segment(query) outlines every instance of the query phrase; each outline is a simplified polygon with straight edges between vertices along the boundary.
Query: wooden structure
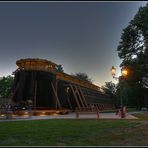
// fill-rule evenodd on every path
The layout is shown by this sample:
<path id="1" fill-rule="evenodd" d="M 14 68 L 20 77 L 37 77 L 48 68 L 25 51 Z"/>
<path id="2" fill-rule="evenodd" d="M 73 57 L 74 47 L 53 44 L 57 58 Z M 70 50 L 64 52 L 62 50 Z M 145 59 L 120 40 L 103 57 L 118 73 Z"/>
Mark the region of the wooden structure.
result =
<path id="1" fill-rule="evenodd" d="M 105 109 L 105 107 L 112 107 L 113 105 L 112 100 L 107 96 L 101 93 L 100 89 L 101 88 L 89 82 L 82 80 L 79 79 L 75 77 L 59 71 L 57 70 L 58 65 L 48 60 L 40 59 L 33 59 L 27 58 L 29 59 L 21 59 L 15 62 L 18 67 L 18 69 L 14 72 L 15 78 L 15 82 L 13 90 L 13 98 L 12 96 L 13 101 L 17 103 L 24 102 L 29 99 L 30 100 L 32 100 L 33 104 L 33 109 L 66 109 L 75 110 L 77 107 L 80 111 L 81 108 L 89 108 L 92 104 L 100 110 Z"/>

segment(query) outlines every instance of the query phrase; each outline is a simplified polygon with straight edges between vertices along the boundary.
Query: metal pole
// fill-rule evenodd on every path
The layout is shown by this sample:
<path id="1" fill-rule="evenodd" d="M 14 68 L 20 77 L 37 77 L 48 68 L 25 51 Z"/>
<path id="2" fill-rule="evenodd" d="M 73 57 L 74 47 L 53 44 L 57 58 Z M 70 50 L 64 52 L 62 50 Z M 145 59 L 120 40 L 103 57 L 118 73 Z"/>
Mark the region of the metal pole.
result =
<path id="1" fill-rule="evenodd" d="M 120 96 L 120 103 L 121 109 L 123 107 L 123 103 L 122 96 Z"/>
<path id="2" fill-rule="evenodd" d="M 121 101 L 120 99 L 121 103 L 121 118 L 124 118 L 125 116 L 125 114 L 123 108 L 123 103 L 122 96 L 120 96 Z"/>

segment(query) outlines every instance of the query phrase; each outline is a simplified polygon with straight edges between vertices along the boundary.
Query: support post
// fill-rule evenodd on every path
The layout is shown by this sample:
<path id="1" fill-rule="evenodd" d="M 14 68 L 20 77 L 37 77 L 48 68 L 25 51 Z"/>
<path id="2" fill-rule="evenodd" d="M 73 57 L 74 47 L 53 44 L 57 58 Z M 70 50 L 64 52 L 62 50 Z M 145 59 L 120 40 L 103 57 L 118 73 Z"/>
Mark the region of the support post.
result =
<path id="1" fill-rule="evenodd" d="M 57 95 L 57 92 L 55 88 L 54 87 L 53 83 L 51 81 L 51 85 L 56 99 L 59 109 L 63 109 L 62 108 L 61 104 Z"/>
<path id="2" fill-rule="evenodd" d="M 36 105 L 37 93 L 37 80 L 35 80 L 35 87 L 34 100 L 34 107 L 36 110 Z"/>
<path id="3" fill-rule="evenodd" d="M 79 101 L 74 90 L 72 85 L 70 84 L 71 89 L 74 95 L 76 102 L 78 106 L 78 108 L 81 108 Z"/>

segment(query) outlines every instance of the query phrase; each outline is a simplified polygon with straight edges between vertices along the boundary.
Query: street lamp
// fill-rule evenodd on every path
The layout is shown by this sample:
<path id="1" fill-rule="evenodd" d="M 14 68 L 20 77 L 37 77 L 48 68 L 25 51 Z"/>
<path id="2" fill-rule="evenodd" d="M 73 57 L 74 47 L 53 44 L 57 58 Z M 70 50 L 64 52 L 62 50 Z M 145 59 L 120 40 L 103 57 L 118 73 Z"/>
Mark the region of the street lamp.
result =
<path id="1" fill-rule="evenodd" d="M 121 74 L 124 78 L 125 77 L 128 75 L 128 69 L 127 71 L 126 67 L 122 67 L 121 70 Z M 119 79 L 119 77 L 115 77 L 116 73 L 116 69 L 113 65 L 111 69 L 111 73 L 113 77 L 113 78 L 118 79 Z"/>
<path id="2" fill-rule="evenodd" d="M 128 74 L 128 70 L 124 67 L 122 67 L 121 72 L 122 76 L 126 77 Z"/>
<path id="3" fill-rule="evenodd" d="M 111 73 L 114 79 L 118 79 L 119 78 L 115 77 L 116 73 L 116 68 L 113 66 L 112 65 L 111 72 Z"/>
<path id="4" fill-rule="evenodd" d="M 119 76 L 120 77 L 116 77 L 116 68 L 113 66 L 112 65 L 111 72 L 111 73 L 114 79 L 119 80 L 121 78 L 125 78 L 128 74 L 128 69 L 127 71 L 126 67 L 122 67 L 121 70 L 121 77 Z M 125 116 L 125 114 L 123 110 L 123 102 L 122 97 L 120 97 L 120 101 L 121 111 L 121 118 L 124 118 Z"/>

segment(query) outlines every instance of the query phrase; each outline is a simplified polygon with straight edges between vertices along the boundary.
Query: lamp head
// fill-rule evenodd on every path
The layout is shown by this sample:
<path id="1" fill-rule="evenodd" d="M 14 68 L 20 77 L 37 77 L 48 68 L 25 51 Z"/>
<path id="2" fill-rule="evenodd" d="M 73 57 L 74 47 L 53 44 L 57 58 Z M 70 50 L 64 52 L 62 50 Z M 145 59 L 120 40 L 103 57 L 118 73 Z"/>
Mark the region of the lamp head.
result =
<path id="1" fill-rule="evenodd" d="M 116 68 L 113 66 L 112 65 L 111 72 L 112 76 L 114 77 L 116 73 Z"/>
<path id="2" fill-rule="evenodd" d="M 127 76 L 128 74 L 128 70 L 124 67 L 122 67 L 121 72 L 122 76 Z"/>

